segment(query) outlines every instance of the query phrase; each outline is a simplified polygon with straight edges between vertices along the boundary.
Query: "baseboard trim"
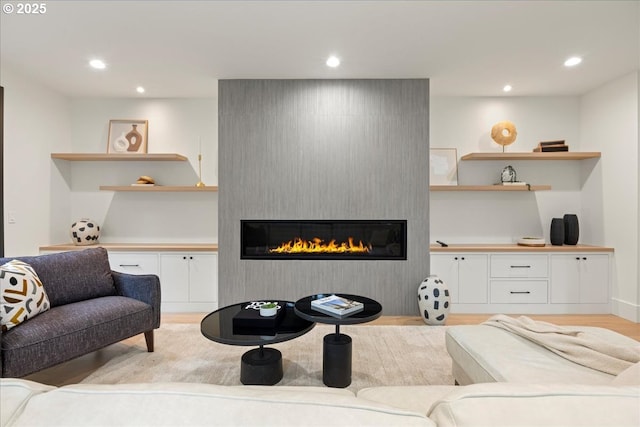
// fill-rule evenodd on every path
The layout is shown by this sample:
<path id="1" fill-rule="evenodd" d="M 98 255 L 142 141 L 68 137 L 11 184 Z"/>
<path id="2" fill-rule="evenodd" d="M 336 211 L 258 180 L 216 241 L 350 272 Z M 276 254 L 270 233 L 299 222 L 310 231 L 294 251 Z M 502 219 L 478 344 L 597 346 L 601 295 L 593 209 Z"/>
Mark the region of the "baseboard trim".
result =
<path id="1" fill-rule="evenodd" d="M 612 298 L 612 314 L 618 316 L 636 323 L 640 323 L 640 305 L 614 298 Z"/>

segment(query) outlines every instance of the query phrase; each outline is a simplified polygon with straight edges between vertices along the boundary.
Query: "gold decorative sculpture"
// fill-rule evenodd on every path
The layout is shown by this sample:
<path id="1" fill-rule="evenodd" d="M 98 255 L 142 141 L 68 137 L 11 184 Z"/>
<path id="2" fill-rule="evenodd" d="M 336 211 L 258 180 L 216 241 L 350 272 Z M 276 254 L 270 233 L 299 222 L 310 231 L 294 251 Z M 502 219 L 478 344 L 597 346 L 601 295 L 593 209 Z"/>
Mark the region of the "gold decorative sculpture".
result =
<path id="1" fill-rule="evenodd" d="M 202 169 L 201 165 L 202 157 L 202 151 L 201 140 L 199 136 L 199 148 L 198 161 L 199 171 L 198 175 L 199 177 L 199 181 L 194 185 L 197 187 L 203 187 L 207 186 L 202 182 Z"/>
<path id="2" fill-rule="evenodd" d="M 498 144 L 502 146 L 504 151 L 504 147 L 511 144 L 515 141 L 517 136 L 517 132 L 515 126 L 512 122 L 508 121 L 502 121 L 497 123 L 492 127 L 491 134 L 492 139 Z"/>

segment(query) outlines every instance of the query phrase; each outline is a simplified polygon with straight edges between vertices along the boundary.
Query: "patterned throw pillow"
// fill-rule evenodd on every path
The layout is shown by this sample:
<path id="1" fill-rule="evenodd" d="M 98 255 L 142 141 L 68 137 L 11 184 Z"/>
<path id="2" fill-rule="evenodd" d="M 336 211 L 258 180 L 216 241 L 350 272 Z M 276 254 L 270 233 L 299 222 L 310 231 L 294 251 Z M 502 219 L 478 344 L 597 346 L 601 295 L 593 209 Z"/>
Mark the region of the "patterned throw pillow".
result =
<path id="1" fill-rule="evenodd" d="M 17 260 L 13 260 L 1 266 L 0 267 L 0 324 L 2 333 L 36 315 L 49 309 L 50 306 L 48 297 L 40 280 L 32 267 L 27 263 Z"/>

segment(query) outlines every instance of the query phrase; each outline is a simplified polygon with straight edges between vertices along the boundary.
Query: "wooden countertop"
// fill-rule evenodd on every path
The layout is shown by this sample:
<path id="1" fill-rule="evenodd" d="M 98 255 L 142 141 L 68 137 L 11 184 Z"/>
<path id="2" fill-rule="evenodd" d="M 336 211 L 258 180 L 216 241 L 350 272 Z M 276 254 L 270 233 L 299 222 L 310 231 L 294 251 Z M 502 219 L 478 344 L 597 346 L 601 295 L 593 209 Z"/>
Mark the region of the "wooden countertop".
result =
<path id="1" fill-rule="evenodd" d="M 451 244 L 447 247 L 442 247 L 438 244 L 430 244 L 430 252 L 561 252 L 614 252 L 614 248 L 582 244 L 574 245 L 568 245 L 556 246 L 548 244 L 542 247 L 522 246 L 515 244 Z"/>
<path id="2" fill-rule="evenodd" d="M 44 246 L 39 247 L 39 251 L 64 251 L 81 250 L 94 247 L 103 247 L 109 251 L 173 251 L 196 252 L 209 252 L 218 250 L 218 244 L 214 243 L 100 243 L 95 245 L 79 246 L 70 243 Z"/>

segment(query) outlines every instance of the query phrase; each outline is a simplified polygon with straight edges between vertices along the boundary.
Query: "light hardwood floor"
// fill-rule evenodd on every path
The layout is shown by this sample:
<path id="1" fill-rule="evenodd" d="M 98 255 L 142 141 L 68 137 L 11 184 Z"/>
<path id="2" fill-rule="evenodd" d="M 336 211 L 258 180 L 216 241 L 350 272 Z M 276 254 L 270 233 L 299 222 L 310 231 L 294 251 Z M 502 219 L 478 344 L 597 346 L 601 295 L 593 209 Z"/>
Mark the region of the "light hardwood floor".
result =
<path id="1" fill-rule="evenodd" d="M 80 381 L 121 353 L 124 346 L 133 345 L 133 341 L 140 341 L 140 337 L 134 337 L 89 354 L 31 375 L 24 378 L 34 381 L 57 386 L 76 383 Z M 526 315 L 531 318 L 561 325 L 570 325 L 593 326 L 606 328 L 640 341 L 640 324 L 629 321 L 613 315 Z M 187 323 L 198 324 L 207 313 L 163 313 L 162 318 L 162 323 Z M 390 325 L 425 325 L 419 316 L 384 316 L 369 324 Z M 478 324 L 488 319 L 492 315 L 486 314 L 449 314 L 446 325 Z"/>

